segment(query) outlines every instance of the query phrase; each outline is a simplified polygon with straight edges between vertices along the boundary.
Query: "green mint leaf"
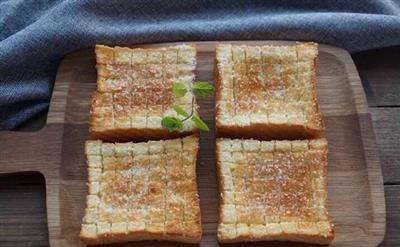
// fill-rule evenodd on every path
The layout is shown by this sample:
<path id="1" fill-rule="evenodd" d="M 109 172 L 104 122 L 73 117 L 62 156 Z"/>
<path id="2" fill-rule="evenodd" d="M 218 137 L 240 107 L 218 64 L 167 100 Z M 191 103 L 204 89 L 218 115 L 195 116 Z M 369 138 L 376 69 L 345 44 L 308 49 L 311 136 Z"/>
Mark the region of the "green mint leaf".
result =
<path id="1" fill-rule="evenodd" d="M 197 116 L 193 116 L 192 115 L 191 120 L 195 125 L 198 129 L 205 131 L 209 131 L 209 128 L 205 122 L 198 117 Z"/>
<path id="2" fill-rule="evenodd" d="M 181 129 L 183 126 L 183 122 L 175 117 L 169 116 L 167 116 L 162 119 L 161 123 L 163 127 L 168 129 L 170 131 Z"/>
<path id="3" fill-rule="evenodd" d="M 174 83 L 172 88 L 173 94 L 177 97 L 184 97 L 187 92 L 187 90 L 186 86 L 182 83 Z"/>
<path id="4" fill-rule="evenodd" d="M 176 112 L 177 114 L 182 116 L 184 117 L 188 117 L 189 115 L 182 107 L 178 106 L 173 106 L 173 108 Z"/>
<path id="5" fill-rule="evenodd" d="M 194 95 L 198 96 L 199 97 L 207 97 L 213 94 L 214 88 L 212 84 L 207 82 L 197 81 L 199 82 L 194 82 L 192 87 Z"/>

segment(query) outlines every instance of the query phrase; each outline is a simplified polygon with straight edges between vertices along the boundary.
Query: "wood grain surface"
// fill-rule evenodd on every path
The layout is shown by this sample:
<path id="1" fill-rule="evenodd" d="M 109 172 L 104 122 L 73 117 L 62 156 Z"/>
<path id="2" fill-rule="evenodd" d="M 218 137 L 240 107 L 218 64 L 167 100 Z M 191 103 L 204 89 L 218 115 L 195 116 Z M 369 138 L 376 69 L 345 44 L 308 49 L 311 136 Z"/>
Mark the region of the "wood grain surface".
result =
<path id="1" fill-rule="evenodd" d="M 380 148 L 381 163 L 383 167 L 384 183 L 391 184 L 400 183 L 400 115 L 400 108 L 386 107 L 380 107 L 378 108 L 373 108 L 369 111 L 371 111 L 375 132 L 377 138 L 377 142 Z"/>
<path id="2" fill-rule="evenodd" d="M 346 51 L 334 47 L 321 45 L 320 50 L 318 73 L 318 89 L 321 108 L 327 127 L 327 136 L 329 143 L 329 201 L 331 214 L 336 225 L 337 237 L 333 246 L 377 246 L 384 236 L 385 222 L 385 206 L 382 177 L 376 149 L 373 129 L 364 93 L 357 73 L 350 57 Z M 7 157 L 0 160 L 0 173 L 8 173 L 26 171 L 39 171 L 45 176 L 47 216 L 51 246 L 77 246 L 79 228 L 83 212 L 86 189 L 86 167 L 83 155 L 83 144 L 88 136 L 87 124 L 90 94 L 95 88 L 94 50 L 83 50 L 67 56 L 60 65 L 46 126 L 38 132 L 0 132 L 0 157 Z M 217 191 L 215 174 L 214 145 L 214 132 L 201 134 L 201 144 L 200 159 L 198 163 L 198 178 L 203 220 L 203 246 L 216 246 Z M 212 72 L 215 42 L 198 42 L 199 47 L 197 79 L 202 80 L 212 80 Z M 200 102 L 202 116 L 212 125 L 214 117 L 214 102 L 209 100 Z M 160 243 L 145 242 L 140 245 L 160 245 Z M 262 44 L 271 43 L 259 41 L 245 43 Z M 269 246 L 283 245 L 275 242 Z M 272 42 L 277 45 L 287 42 Z M 162 243 L 171 247 L 171 243 Z"/>
<path id="3" fill-rule="evenodd" d="M 353 57 L 362 78 L 366 95 L 368 99 L 368 103 L 370 107 L 393 107 L 400 106 L 400 78 L 399 74 L 400 68 L 399 60 L 400 52 L 400 46 L 374 50 L 362 52 Z"/>

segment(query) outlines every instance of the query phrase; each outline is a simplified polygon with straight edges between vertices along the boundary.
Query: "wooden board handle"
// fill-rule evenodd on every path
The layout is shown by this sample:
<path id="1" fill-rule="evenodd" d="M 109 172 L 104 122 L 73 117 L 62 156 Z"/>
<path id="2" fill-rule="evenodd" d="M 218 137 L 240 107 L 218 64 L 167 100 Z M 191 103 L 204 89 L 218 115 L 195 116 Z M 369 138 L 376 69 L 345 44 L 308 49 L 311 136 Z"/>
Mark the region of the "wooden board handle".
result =
<path id="1" fill-rule="evenodd" d="M 60 131 L 60 126 L 48 125 L 39 131 L 33 132 L 1 131 L 0 132 L 0 173 L 11 173 L 33 171 L 44 173 L 44 167 L 49 164 L 59 164 L 60 160 L 60 156 L 58 152 L 61 152 L 61 139 L 62 131 Z"/>
<path id="2" fill-rule="evenodd" d="M 37 141 L 41 131 L 33 132 L 26 132 L 4 131 L 0 131 L 0 173 L 10 173 L 30 171 L 39 171 L 39 166 L 40 160 L 36 159 L 38 151 L 40 154 L 41 145 L 38 145 Z"/>

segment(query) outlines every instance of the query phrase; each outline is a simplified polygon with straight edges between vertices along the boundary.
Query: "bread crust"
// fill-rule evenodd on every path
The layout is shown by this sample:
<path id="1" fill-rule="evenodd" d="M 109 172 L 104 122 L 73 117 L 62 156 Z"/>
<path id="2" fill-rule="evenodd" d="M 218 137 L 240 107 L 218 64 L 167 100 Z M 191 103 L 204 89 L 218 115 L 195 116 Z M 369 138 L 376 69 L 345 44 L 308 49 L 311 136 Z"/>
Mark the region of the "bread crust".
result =
<path id="1" fill-rule="evenodd" d="M 249 126 L 227 126 L 217 122 L 216 125 L 216 136 L 222 138 L 222 137 L 239 138 L 245 138 L 247 139 L 252 138 L 260 140 L 287 140 L 310 139 L 316 139 L 324 137 L 324 130 L 318 129 L 317 130 L 313 129 L 306 128 L 301 125 L 291 125 L 289 126 L 285 124 L 253 124 Z M 286 130 L 290 129 L 290 131 Z"/>
<path id="2" fill-rule="evenodd" d="M 181 138 L 195 134 L 198 134 L 199 130 L 187 131 L 181 131 L 183 132 L 175 131 L 170 131 L 166 129 L 162 128 L 157 129 L 141 128 L 131 128 L 127 129 L 123 129 L 103 130 L 96 130 L 90 129 L 90 137 L 93 141 L 98 139 L 106 141 L 118 141 L 122 142 L 129 141 L 133 141 L 137 142 L 140 141 L 170 139 Z"/>
<path id="3" fill-rule="evenodd" d="M 280 152 L 280 154 L 288 152 L 294 152 L 301 157 L 302 152 L 310 152 L 322 162 L 318 171 L 321 180 L 316 180 L 319 187 L 324 193 L 327 193 L 327 169 L 326 165 L 327 159 L 327 147 L 325 139 L 294 141 L 272 141 L 268 142 L 264 141 L 229 139 L 218 138 L 216 144 L 217 173 L 219 189 L 219 214 L 218 241 L 221 243 L 229 243 L 246 242 L 278 240 L 283 241 L 293 241 L 318 244 L 330 244 L 334 238 L 334 231 L 332 221 L 328 214 L 324 214 L 321 219 L 312 217 L 307 220 L 313 219 L 316 221 L 302 221 L 295 217 L 293 221 L 269 223 L 265 221 L 269 217 L 266 213 L 263 224 L 257 223 L 251 224 L 244 222 L 237 221 L 239 218 L 237 209 L 238 205 L 236 205 L 235 214 L 236 223 L 229 223 L 230 219 L 225 216 L 223 206 L 230 205 L 232 198 L 228 197 L 224 198 L 232 189 L 229 184 L 223 184 L 227 178 L 223 171 L 230 172 L 226 170 L 227 162 L 231 159 L 226 156 L 226 152 L 253 152 L 257 155 L 264 155 L 261 153 Z M 321 205 L 326 213 L 327 207 L 327 200 L 323 198 L 316 198 L 323 201 Z M 248 156 L 244 165 L 251 167 L 251 158 Z M 242 151 L 246 143 L 247 147 L 255 148 L 252 151 Z M 239 230 L 242 225 L 247 232 L 239 234 Z M 246 200 L 251 200 L 251 194 L 247 194 Z M 263 170 L 255 170 L 256 173 L 261 175 Z M 234 162 L 229 162 L 233 167 L 237 167 Z M 264 147 L 272 149 L 266 151 L 261 149 Z M 299 215 L 306 220 L 307 215 Z M 252 212 L 251 206 L 247 212 Z M 274 162 L 280 162 L 274 158 Z M 244 178 L 249 175 L 243 174 Z M 258 145 L 259 149 L 253 147 Z M 277 218 L 286 217 L 283 215 Z M 233 200 L 237 200 L 236 195 Z M 275 214 L 271 217 L 277 217 Z M 252 205 L 250 201 L 248 205 Z M 291 169 L 296 169 L 292 166 Z"/>

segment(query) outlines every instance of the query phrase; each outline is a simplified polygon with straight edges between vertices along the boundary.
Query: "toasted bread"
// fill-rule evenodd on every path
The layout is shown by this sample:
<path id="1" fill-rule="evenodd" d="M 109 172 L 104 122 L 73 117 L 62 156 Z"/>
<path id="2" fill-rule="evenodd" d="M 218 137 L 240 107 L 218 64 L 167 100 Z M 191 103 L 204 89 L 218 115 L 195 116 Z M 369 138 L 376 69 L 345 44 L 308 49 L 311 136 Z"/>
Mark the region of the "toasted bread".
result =
<path id="1" fill-rule="evenodd" d="M 192 45 L 180 45 L 168 47 L 151 49 L 134 49 L 117 47 L 113 48 L 100 45 L 96 45 L 97 89 L 92 96 L 90 120 L 90 133 L 92 138 L 110 141 L 143 141 L 151 139 L 166 139 L 182 137 L 197 131 L 192 121 L 186 121 L 182 129 L 178 131 L 168 131 L 161 126 L 161 121 L 164 116 L 178 116 L 172 107 L 177 104 L 191 113 L 193 96 L 189 89 L 184 97 L 175 97 L 172 92 L 172 86 L 174 82 L 179 82 L 184 84 L 189 88 L 195 76 L 194 72 L 196 65 L 196 47 Z M 194 100 L 194 114 L 197 114 L 197 105 Z"/>
<path id="2" fill-rule="evenodd" d="M 328 214 L 327 203 L 327 143 L 325 139 L 293 141 L 260 141 L 249 139 L 245 140 L 233 139 L 217 139 L 217 171 L 219 179 L 220 197 L 218 236 L 219 242 L 224 243 L 247 241 L 260 241 L 271 240 L 294 241 L 322 244 L 329 244 L 334 237 L 333 225 Z"/>
<path id="3" fill-rule="evenodd" d="M 177 139 L 161 141 L 152 141 L 140 143 L 106 143 L 98 140 L 86 142 L 86 154 L 88 166 L 88 185 L 89 189 L 86 204 L 85 215 L 83 219 L 80 237 L 83 242 L 89 245 L 116 243 L 141 240 L 163 240 L 198 243 L 201 237 L 201 220 L 196 178 L 196 163 L 198 148 L 198 137 L 190 136 L 182 139 Z"/>
<path id="4" fill-rule="evenodd" d="M 225 44 L 218 45 L 216 51 L 216 67 L 215 71 L 216 91 L 216 129 L 218 137 L 253 138 L 264 140 L 289 139 L 303 139 L 318 138 L 324 136 L 324 125 L 317 100 L 316 81 L 316 59 L 318 52 L 317 43 L 298 43 L 293 46 L 244 46 Z"/>

